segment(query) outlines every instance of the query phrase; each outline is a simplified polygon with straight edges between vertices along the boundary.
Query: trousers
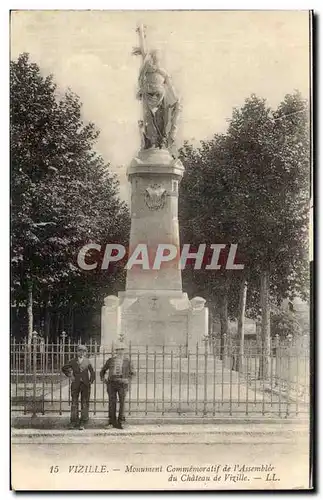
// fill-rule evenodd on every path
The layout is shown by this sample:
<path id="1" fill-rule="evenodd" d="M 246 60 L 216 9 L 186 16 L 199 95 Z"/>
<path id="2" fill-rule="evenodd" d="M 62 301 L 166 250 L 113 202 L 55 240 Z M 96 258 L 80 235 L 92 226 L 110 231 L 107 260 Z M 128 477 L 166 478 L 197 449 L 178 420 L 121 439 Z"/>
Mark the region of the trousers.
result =
<path id="1" fill-rule="evenodd" d="M 109 398 L 109 423 L 113 423 L 117 422 L 116 413 L 116 409 L 117 397 L 119 401 L 119 405 L 118 422 L 121 423 L 124 419 L 124 408 L 125 400 L 128 389 L 128 383 L 123 381 L 115 380 L 108 380 L 107 385 L 107 390 Z"/>
<path id="2" fill-rule="evenodd" d="M 89 405 L 91 386 L 81 382 L 77 385 L 72 383 L 71 388 L 71 395 L 72 399 L 71 410 L 71 423 L 78 423 L 78 420 L 81 423 L 86 423 L 89 418 Z M 79 395 L 81 395 L 81 416 L 79 420 Z"/>

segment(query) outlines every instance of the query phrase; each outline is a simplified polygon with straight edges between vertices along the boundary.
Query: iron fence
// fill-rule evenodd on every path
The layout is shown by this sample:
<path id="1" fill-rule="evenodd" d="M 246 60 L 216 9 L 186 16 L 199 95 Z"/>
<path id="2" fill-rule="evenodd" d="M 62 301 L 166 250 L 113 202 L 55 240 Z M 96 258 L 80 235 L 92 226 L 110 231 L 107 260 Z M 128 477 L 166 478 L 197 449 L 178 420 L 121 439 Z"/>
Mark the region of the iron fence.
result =
<path id="1" fill-rule="evenodd" d="M 127 354 L 132 363 L 135 373 L 130 385 L 126 405 L 126 415 L 131 416 L 164 416 L 183 417 L 187 416 L 248 415 L 278 416 L 283 417 L 307 413 L 309 404 L 309 357 L 307 344 L 291 339 L 284 340 L 274 339 L 267 353 L 257 342 L 246 343 L 242 352 L 235 340 L 225 338 L 223 342 L 208 339 L 192 348 L 185 346 L 134 346 L 129 344 Z M 77 345 L 64 338 L 50 344 L 47 339 L 17 342 L 13 339 L 11 347 L 11 412 L 27 414 L 62 414 L 71 410 L 70 381 L 61 372 L 63 364 L 76 355 Z M 93 415 L 102 414 L 107 411 L 108 398 L 105 384 L 100 381 L 99 372 L 105 362 L 113 353 L 113 345 L 109 348 L 101 347 L 97 341 L 89 341 L 86 345 L 89 357 L 96 373 L 96 379 L 91 388 L 90 410 Z"/>

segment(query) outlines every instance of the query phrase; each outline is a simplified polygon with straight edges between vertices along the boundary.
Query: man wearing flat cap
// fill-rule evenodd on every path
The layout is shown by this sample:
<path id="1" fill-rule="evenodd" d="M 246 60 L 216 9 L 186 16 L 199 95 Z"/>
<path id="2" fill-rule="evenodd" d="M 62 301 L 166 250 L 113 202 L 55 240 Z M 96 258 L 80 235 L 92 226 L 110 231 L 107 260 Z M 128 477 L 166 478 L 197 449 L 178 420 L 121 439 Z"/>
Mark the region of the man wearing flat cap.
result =
<path id="1" fill-rule="evenodd" d="M 118 342 L 115 346 L 115 355 L 107 360 L 100 372 L 100 377 L 102 382 L 106 382 L 109 399 L 109 425 L 122 430 L 122 423 L 124 420 L 124 405 L 126 396 L 129 386 L 129 384 L 135 372 L 129 358 L 124 354 L 125 346 L 123 342 Z M 119 413 L 117 419 L 116 410 L 117 397 L 119 400 Z M 107 381 L 105 378 L 107 371 L 108 373 Z"/>
<path id="2" fill-rule="evenodd" d="M 82 430 L 89 419 L 89 405 L 91 385 L 95 379 L 95 374 L 90 360 L 86 357 L 87 351 L 86 347 L 80 344 L 77 349 L 77 357 L 72 359 L 62 367 L 62 371 L 71 381 L 71 398 L 72 398 L 70 423 L 71 427 L 77 427 Z M 79 420 L 79 397 L 81 394 L 81 416 Z"/>

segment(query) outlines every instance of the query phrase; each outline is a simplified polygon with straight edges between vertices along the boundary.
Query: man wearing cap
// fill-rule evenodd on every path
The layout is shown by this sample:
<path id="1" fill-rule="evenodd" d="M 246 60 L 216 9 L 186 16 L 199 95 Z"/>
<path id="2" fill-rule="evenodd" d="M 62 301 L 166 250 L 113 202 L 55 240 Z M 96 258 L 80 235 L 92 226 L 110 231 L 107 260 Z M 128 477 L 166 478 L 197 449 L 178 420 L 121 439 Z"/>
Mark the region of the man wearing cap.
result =
<path id="1" fill-rule="evenodd" d="M 118 342 L 115 347 L 116 354 L 107 360 L 100 372 L 101 382 L 106 381 L 108 394 L 109 398 L 109 424 L 116 428 L 122 429 L 122 423 L 124 420 L 124 407 L 125 399 L 131 379 L 135 372 L 129 358 L 124 355 L 125 346 L 122 342 Z M 119 414 L 117 420 L 116 413 L 117 396 L 119 400 Z M 105 379 L 106 372 L 108 372 L 108 379 L 106 380 Z"/>
<path id="2" fill-rule="evenodd" d="M 79 427 L 80 430 L 84 429 L 84 425 L 88 422 L 89 405 L 91 385 L 95 379 L 95 373 L 90 361 L 86 356 L 87 350 L 85 346 L 79 344 L 77 351 L 77 357 L 72 359 L 62 367 L 62 371 L 71 381 L 71 395 L 72 399 L 71 410 L 71 417 L 70 421 L 71 427 Z M 78 405 L 80 393 L 81 395 L 81 417 L 79 421 L 79 410 Z"/>

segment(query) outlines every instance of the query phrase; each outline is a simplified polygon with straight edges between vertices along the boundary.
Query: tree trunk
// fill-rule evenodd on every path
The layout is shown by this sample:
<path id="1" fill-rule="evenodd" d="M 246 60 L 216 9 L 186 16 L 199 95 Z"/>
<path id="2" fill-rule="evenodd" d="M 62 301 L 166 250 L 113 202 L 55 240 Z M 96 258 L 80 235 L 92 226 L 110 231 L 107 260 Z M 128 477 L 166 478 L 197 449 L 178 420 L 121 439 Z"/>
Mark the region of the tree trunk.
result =
<path id="1" fill-rule="evenodd" d="M 260 295 L 261 311 L 261 348 L 259 364 L 259 379 L 266 379 L 269 377 L 270 361 L 270 318 L 269 295 L 269 275 L 268 271 L 263 271 L 261 274 Z"/>
<path id="2" fill-rule="evenodd" d="M 28 282 L 27 293 L 28 293 L 27 298 L 27 308 L 28 328 L 28 344 L 31 344 L 32 340 L 33 328 L 33 286 L 31 281 Z"/>
<path id="3" fill-rule="evenodd" d="M 55 338 L 55 342 L 58 342 L 59 337 L 60 333 L 60 324 L 61 314 L 58 310 L 56 313 L 56 321 Z"/>
<path id="4" fill-rule="evenodd" d="M 74 305 L 72 305 L 71 310 L 71 317 L 70 334 L 71 338 L 74 338 Z"/>
<path id="5" fill-rule="evenodd" d="M 50 301 L 50 293 L 49 293 L 47 298 L 45 306 L 44 323 L 44 334 L 45 338 L 50 336 L 50 326 L 51 320 Z"/>
<path id="6" fill-rule="evenodd" d="M 220 349 L 220 359 L 223 360 L 224 358 L 225 342 L 227 342 L 228 330 L 228 290 L 226 286 L 225 289 L 221 298 L 220 303 L 220 324 L 221 328 Z"/>
<path id="7" fill-rule="evenodd" d="M 67 328 L 67 333 L 71 338 L 71 334 L 72 318 L 72 307 L 71 303 L 69 303 L 68 307 L 68 311 Z"/>
<path id="8" fill-rule="evenodd" d="M 246 303 L 247 293 L 248 284 L 243 278 L 240 285 L 239 296 L 239 307 L 237 331 L 237 349 L 235 359 L 235 364 L 234 369 L 237 371 L 243 372 L 244 364 L 244 338 L 245 316 Z"/>

